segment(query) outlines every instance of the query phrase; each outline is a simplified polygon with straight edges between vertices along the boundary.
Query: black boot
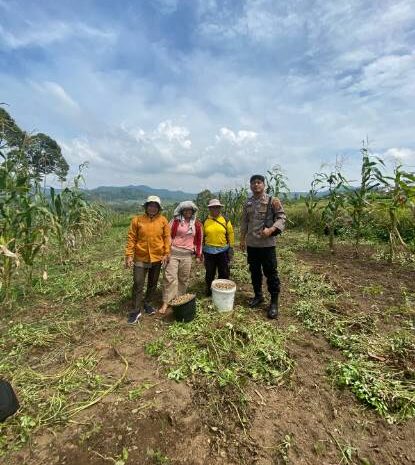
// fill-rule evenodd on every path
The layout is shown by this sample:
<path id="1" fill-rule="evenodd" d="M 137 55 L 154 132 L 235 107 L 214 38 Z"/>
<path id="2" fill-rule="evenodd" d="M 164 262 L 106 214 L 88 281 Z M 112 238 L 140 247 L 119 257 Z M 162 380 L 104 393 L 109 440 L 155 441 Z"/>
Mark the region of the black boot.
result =
<path id="1" fill-rule="evenodd" d="M 278 294 L 274 295 L 271 295 L 271 300 L 267 314 L 268 318 L 273 319 L 279 318 L 278 317 Z"/>
<path id="2" fill-rule="evenodd" d="M 255 296 L 248 301 L 248 306 L 251 308 L 253 308 L 259 305 L 264 302 L 264 298 L 262 294 L 261 293 L 259 294 L 255 294 Z"/>

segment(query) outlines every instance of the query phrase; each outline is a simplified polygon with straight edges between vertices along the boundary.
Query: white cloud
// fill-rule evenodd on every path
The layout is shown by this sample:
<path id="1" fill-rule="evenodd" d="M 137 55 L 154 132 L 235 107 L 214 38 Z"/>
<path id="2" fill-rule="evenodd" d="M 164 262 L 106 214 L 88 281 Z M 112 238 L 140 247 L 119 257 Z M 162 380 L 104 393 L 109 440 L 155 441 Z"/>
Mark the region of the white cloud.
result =
<path id="1" fill-rule="evenodd" d="M 33 46 L 44 47 L 58 42 L 62 42 L 70 39 L 75 40 L 82 39 L 99 40 L 104 41 L 109 43 L 115 41 L 116 35 L 114 31 L 95 28 L 82 22 L 77 22 L 73 23 L 61 21 L 47 21 L 40 24 L 27 20 L 18 30 L 9 30 L 0 24 L 0 49 L 9 49 L 16 50 L 22 48 Z"/>
<path id="2" fill-rule="evenodd" d="M 415 165 L 415 150 L 410 148 L 400 147 L 402 148 L 391 148 L 384 152 L 383 156 L 385 159 L 395 161 L 407 165 Z"/>
<path id="3" fill-rule="evenodd" d="M 167 120 L 160 123 L 157 128 L 155 132 L 151 137 L 153 140 L 158 138 L 158 135 L 161 139 L 166 138 L 170 142 L 177 142 L 182 148 L 186 149 L 190 149 L 192 144 L 191 140 L 189 138 L 190 132 L 187 127 L 177 126 L 173 125 L 171 121 Z"/>
<path id="4" fill-rule="evenodd" d="M 231 130 L 223 126 L 220 130 L 220 134 L 215 136 L 217 142 L 226 141 L 230 142 L 232 144 L 240 145 L 251 142 L 257 139 L 258 135 L 256 132 L 252 131 L 240 130 L 235 133 Z"/>
<path id="5" fill-rule="evenodd" d="M 272 0 L 248 0 L 243 3 L 241 14 L 234 10 L 231 2 L 227 8 L 226 4 L 212 4 L 209 10 L 203 12 L 204 15 L 208 14 L 202 21 L 199 27 L 199 32 L 204 36 L 216 41 L 224 38 L 231 39 L 246 37 L 259 42 L 269 42 L 279 37 L 295 35 L 300 28 L 304 27 L 304 18 L 293 8 L 284 6 L 280 7 L 277 3 Z M 216 14 L 211 14 L 214 8 Z"/>
<path id="6" fill-rule="evenodd" d="M 79 110 L 80 108 L 77 102 L 73 99 L 69 95 L 62 86 L 55 82 L 49 81 L 39 82 L 31 82 L 32 87 L 37 91 L 44 94 L 48 97 L 52 97 L 56 99 L 59 103 L 64 105 L 70 108 L 75 110 Z"/>
<path id="7" fill-rule="evenodd" d="M 378 93 L 386 89 L 398 89 L 410 82 L 414 83 L 415 75 L 415 54 L 408 54 L 404 55 L 393 55 L 383 56 L 375 60 L 363 68 L 362 77 L 349 89 L 358 92 L 366 91 Z"/>

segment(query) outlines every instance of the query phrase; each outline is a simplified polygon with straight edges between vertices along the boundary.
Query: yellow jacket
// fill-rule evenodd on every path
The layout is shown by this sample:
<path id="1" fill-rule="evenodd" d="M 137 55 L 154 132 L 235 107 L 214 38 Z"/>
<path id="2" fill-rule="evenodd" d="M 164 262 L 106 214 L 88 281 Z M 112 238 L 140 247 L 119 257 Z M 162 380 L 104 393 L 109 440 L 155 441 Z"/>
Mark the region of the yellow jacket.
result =
<path id="1" fill-rule="evenodd" d="M 164 256 L 170 254 L 170 228 L 167 220 L 163 215 L 159 214 L 152 218 L 146 214 L 136 216 L 132 219 L 128 234 L 127 244 L 125 250 L 125 256 L 134 256 L 134 261 L 140 261 L 150 263 L 161 261 Z"/>
<path id="2" fill-rule="evenodd" d="M 215 220 L 209 215 L 204 224 L 204 244 L 209 246 L 220 247 L 225 247 L 229 243 L 230 247 L 234 247 L 234 233 L 232 225 L 230 221 L 226 222 L 225 218 L 221 215 L 216 218 Z M 227 242 L 226 237 L 227 232 L 229 242 Z"/>

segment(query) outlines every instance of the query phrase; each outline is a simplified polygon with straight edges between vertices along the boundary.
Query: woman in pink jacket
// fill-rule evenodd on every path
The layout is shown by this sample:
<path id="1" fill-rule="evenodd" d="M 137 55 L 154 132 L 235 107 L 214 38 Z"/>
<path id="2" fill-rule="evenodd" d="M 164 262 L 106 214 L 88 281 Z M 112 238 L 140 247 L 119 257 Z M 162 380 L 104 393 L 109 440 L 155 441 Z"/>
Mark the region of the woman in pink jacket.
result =
<path id="1" fill-rule="evenodd" d="M 174 219 L 170 222 L 171 234 L 171 253 L 169 261 L 164 270 L 163 281 L 163 303 L 158 312 L 164 314 L 167 310 L 169 302 L 178 296 L 185 294 L 189 282 L 192 263 L 192 256 L 196 256 L 196 263 L 202 262 L 203 227 L 201 222 L 196 219 L 196 213 L 198 209 L 192 201 L 184 201 L 177 206 L 174 213 Z"/>

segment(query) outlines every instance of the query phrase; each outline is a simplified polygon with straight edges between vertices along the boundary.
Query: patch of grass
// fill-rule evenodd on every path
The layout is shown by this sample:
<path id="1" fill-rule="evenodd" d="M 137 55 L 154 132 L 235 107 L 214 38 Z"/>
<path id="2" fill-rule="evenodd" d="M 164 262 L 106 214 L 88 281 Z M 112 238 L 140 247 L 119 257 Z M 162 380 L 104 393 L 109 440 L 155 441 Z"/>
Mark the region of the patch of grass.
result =
<path id="1" fill-rule="evenodd" d="M 231 384 L 242 386 L 246 378 L 272 385 L 278 384 L 283 378 L 292 369 L 293 363 L 284 348 L 285 334 L 267 322 L 260 321 L 242 307 L 237 307 L 233 313 L 222 315 L 199 307 L 198 317 L 188 324 L 175 323 L 168 327 L 165 334 L 162 338 L 147 345 L 147 353 L 158 356 L 160 362 L 168 368 L 168 378 L 179 381 L 193 375 L 201 375 L 210 378 L 220 386 Z"/>
<path id="2" fill-rule="evenodd" d="M 0 346 L 6 349 L 0 365 L 0 370 L 3 376 L 10 380 L 18 395 L 21 406 L 19 414 L 11 418 L 7 422 L 0 424 L 0 456 L 5 455 L 8 451 L 17 449 L 27 441 L 33 431 L 42 426 L 51 426 L 67 422 L 73 415 L 93 404 L 105 395 L 112 391 L 118 383 L 103 377 L 98 370 L 99 359 L 93 351 L 71 359 L 61 359 L 59 365 L 59 371 L 56 371 L 56 363 L 48 363 L 51 351 L 58 349 L 59 344 L 63 344 L 67 334 L 57 332 L 58 325 L 39 332 L 39 338 L 29 324 L 25 326 L 30 329 L 23 330 L 20 324 L 12 327 L 7 335 L 17 333 L 26 335 L 20 340 L 14 340 L 13 346 L 6 342 L 4 336 L 0 340 Z M 30 351 L 39 347 L 45 349 L 44 355 L 37 357 L 37 364 L 31 363 Z M 59 351 L 60 357 L 64 355 Z"/>
<path id="3" fill-rule="evenodd" d="M 246 262 L 246 255 L 238 251 L 235 251 L 234 258 L 231 264 L 231 279 L 235 281 L 238 285 L 251 283 L 251 279 L 249 271 Z"/>
<path id="4" fill-rule="evenodd" d="M 354 457 L 357 455 L 358 450 L 349 443 L 342 440 L 339 441 L 333 434 L 329 432 L 330 437 L 332 438 L 338 449 L 341 455 L 341 459 L 338 465 L 344 464 L 351 465 L 355 465 Z"/>
<path id="5" fill-rule="evenodd" d="M 159 362 L 166 368 L 168 378 L 179 382 L 188 378 L 192 379 L 194 385 L 201 393 L 200 398 L 203 405 L 209 412 L 210 421 L 223 430 L 225 424 L 233 421 L 244 429 L 248 421 L 246 387 L 249 380 L 269 385 L 277 385 L 283 382 L 293 368 L 293 362 L 284 348 L 286 334 L 270 323 L 259 320 L 256 315 L 241 307 L 236 307 L 232 313 L 222 314 L 202 307 L 206 303 L 202 300 L 198 305 L 197 318 L 188 324 L 175 323 L 168 327 L 164 335 L 146 346 L 147 353 L 158 357 Z M 235 427 L 231 425 L 229 430 L 234 431 Z"/>
<path id="6" fill-rule="evenodd" d="M 338 386 L 349 388 L 359 400 L 373 408 L 389 421 L 399 421 L 415 416 L 415 404 L 414 371 L 410 369 L 399 369 L 392 363 L 395 358 L 400 363 L 414 359 L 414 338 L 408 331 L 401 329 L 390 336 L 379 330 L 378 318 L 372 314 L 365 313 L 348 315 L 329 311 L 327 303 L 335 304 L 339 296 L 325 276 L 314 273 L 311 268 L 302 264 L 297 260 L 290 243 L 288 247 L 280 250 L 282 274 L 288 277 L 290 290 L 297 298 L 293 308 L 295 314 L 307 328 L 324 336 L 332 346 L 340 350 L 347 358 L 347 362 L 333 362 L 327 371 Z M 366 289 L 367 296 L 379 295 L 383 290 L 382 286 L 375 283 Z"/>
<path id="7" fill-rule="evenodd" d="M 401 358 L 405 358 L 410 357 L 415 359 L 415 340 L 414 335 L 406 331 L 398 331 L 389 336 L 388 341 L 388 348 L 391 355 Z"/>
<path id="8" fill-rule="evenodd" d="M 375 283 L 368 286 L 365 286 L 363 289 L 363 293 L 364 295 L 373 296 L 379 296 L 384 294 L 384 287 L 380 284 Z"/>
<path id="9" fill-rule="evenodd" d="M 328 369 L 329 374 L 339 387 L 348 387 L 356 396 L 359 400 L 375 409 L 381 415 L 391 422 L 398 420 L 403 420 L 411 418 L 415 415 L 415 388 L 414 379 L 402 380 L 400 372 L 390 370 L 386 371 L 383 366 L 372 361 L 355 359 L 347 362 L 333 362 Z"/>
<path id="10" fill-rule="evenodd" d="M 292 434 L 285 434 L 285 435 L 282 441 L 276 446 L 277 461 L 280 457 L 285 465 L 289 463 L 289 455 L 288 455 L 290 450 L 293 446 L 295 444 L 294 437 Z"/>
<path id="11" fill-rule="evenodd" d="M 168 456 L 163 453 L 158 449 L 155 450 L 151 449 L 147 449 L 147 457 L 150 458 L 155 465 L 168 465 L 171 463 L 169 458 L 168 457 Z"/>
<path id="12" fill-rule="evenodd" d="M 48 271 L 48 280 L 39 279 L 35 285 L 35 290 L 38 294 L 50 297 L 59 302 L 79 302 L 89 298 L 111 294 L 124 295 L 129 293 L 131 285 L 131 274 L 123 268 L 122 258 L 123 254 L 122 245 L 125 239 L 120 229 L 114 228 L 108 232 L 108 237 L 98 238 L 96 242 L 85 246 L 74 256 L 69 260 L 63 263 L 56 261 L 47 265 Z M 107 256 L 103 258 L 103 249 L 108 251 Z"/>
<path id="13" fill-rule="evenodd" d="M 394 257 L 394 263 L 413 269 L 415 266 L 415 256 L 413 252 L 409 251 L 398 251 Z M 384 247 L 379 247 L 376 252 L 372 254 L 371 259 L 381 262 L 385 262 L 389 260 L 389 251 Z"/>
<path id="14" fill-rule="evenodd" d="M 146 391 L 152 387 L 154 387 L 155 384 L 148 382 L 144 382 L 137 387 L 130 390 L 129 389 L 128 396 L 129 400 L 135 400 L 141 398 L 145 391 Z"/>
<path id="15" fill-rule="evenodd" d="M 80 434 L 79 439 L 80 444 L 83 444 L 90 440 L 93 437 L 98 434 L 99 434 L 102 429 L 102 423 L 94 421 L 89 427 Z"/>
<path id="16" fill-rule="evenodd" d="M 64 424 L 79 412 L 93 405 L 115 389 L 123 381 L 128 365 L 127 361 L 114 349 L 125 369 L 120 379 L 100 373 L 100 359 L 97 353 L 81 341 L 82 336 L 96 329 L 95 324 L 91 326 L 90 314 L 85 307 L 85 300 L 92 297 L 101 296 L 100 301 L 117 299 L 131 284 L 131 275 L 122 268 L 121 260 L 125 231 L 119 227 L 106 231 L 106 236 L 95 238 L 93 243 L 85 244 L 62 263 L 57 252 L 45 258 L 45 265 L 49 271 L 47 279 L 37 281 L 31 294 L 24 299 L 0 323 L 0 374 L 11 382 L 17 393 L 21 407 L 17 415 L 0 424 L 0 457 L 20 448 L 38 428 Z M 39 317 L 39 309 L 43 310 L 45 316 Z"/>

